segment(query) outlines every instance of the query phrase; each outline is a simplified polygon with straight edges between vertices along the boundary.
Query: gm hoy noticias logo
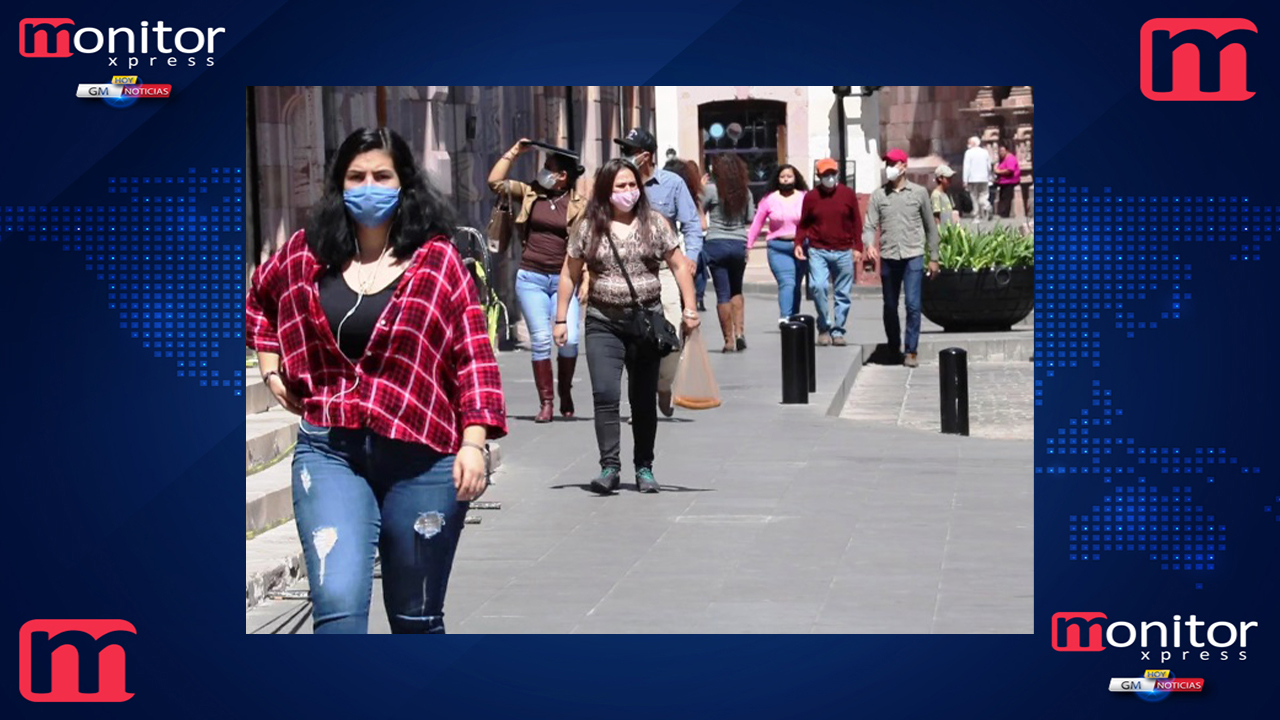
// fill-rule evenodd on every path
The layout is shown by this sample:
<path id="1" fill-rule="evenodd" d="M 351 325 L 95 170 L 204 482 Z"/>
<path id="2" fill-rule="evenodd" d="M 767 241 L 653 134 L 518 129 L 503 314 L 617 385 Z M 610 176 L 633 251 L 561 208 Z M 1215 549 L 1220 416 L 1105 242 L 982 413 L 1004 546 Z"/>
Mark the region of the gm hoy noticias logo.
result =
<path id="1" fill-rule="evenodd" d="M 143 98 L 166 99 L 172 96 L 172 87 L 168 84 L 140 84 L 137 76 L 113 76 L 111 83 L 81 84 L 77 86 L 76 96 L 80 98 L 100 98 L 113 108 L 126 108 Z"/>
<path id="2" fill-rule="evenodd" d="M 1140 36 L 1140 84 L 1143 94 L 1149 99 L 1159 101 L 1242 101 L 1253 97 L 1256 85 L 1255 69 L 1258 63 L 1249 64 L 1247 45 L 1255 43 L 1258 31 L 1253 22 L 1242 18 L 1155 18 L 1142 25 Z"/>
<path id="3" fill-rule="evenodd" d="M 1259 626 L 1258 621 L 1205 623 L 1192 614 L 1185 620 L 1179 615 L 1172 615 L 1172 621 L 1148 621 L 1135 624 L 1124 621 L 1104 623 L 1109 617 L 1103 612 L 1059 612 L 1052 616 L 1051 641 L 1053 649 L 1060 652 L 1098 652 L 1111 648 L 1137 648 L 1142 660 L 1230 660 L 1234 651 L 1238 660 L 1247 660 L 1248 631 Z"/>
<path id="4" fill-rule="evenodd" d="M 215 40 L 218 35 L 225 33 L 225 28 L 201 27 L 178 28 L 167 26 L 164 21 L 140 21 L 136 27 L 111 27 L 104 29 L 88 26 L 79 26 L 70 18 L 25 18 L 20 21 L 19 54 L 29 58 L 69 58 L 75 55 L 105 55 L 108 67 L 117 67 L 125 69 L 162 67 L 197 66 L 202 54 L 205 67 L 214 65 Z"/>
<path id="5" fill-rule="evenodd" d="M 125 620 L 32 620 L 21 626 L 19 638 L 19 682 L 21 695 L 31 702 L 123 702 L 133 697 L 133 685 L 126 671 L 126 651 L 136 643 L 136 628 Z"/>

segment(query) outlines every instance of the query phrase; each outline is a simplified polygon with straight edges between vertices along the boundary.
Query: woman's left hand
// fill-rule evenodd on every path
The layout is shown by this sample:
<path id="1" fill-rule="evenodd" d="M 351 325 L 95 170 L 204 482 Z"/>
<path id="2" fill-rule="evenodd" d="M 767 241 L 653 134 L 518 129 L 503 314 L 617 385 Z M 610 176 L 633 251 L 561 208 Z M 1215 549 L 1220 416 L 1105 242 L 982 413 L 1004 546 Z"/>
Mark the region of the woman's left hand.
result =
<path id="1" fill-rule="evenodd" d="M 687 335 L 690 332 L 700 326 L 701 321 L 699 316 L 694 315 L 694 316 L 684 315 L 682 324 Z"/>
<path id="2" fill-rule="evenodd" d="M 459 501 L 468 501 L 475 500 L 483 494 L 487 488 L 486 473 L 486 463 L 484 455 L 478 448 L 464 445 L 459 450 L 455 457 L 453 468 L 453 477 Z"/>

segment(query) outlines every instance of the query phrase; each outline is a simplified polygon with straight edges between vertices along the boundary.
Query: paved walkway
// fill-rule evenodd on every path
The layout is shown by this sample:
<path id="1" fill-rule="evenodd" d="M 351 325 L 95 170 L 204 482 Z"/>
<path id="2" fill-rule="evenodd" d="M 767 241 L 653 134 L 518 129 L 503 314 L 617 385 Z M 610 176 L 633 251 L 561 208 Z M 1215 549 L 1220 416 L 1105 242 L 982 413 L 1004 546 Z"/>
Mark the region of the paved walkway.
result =
<path id="1" fill-rule="evenodd" d="M 841 416 L 850 420 L 909 428 L 932 433 L 940 432 L 940 394 L 939 369 L 936 362 L 927 362 L 916 368 L 869 365 L 860 371 Z M 972 362 L 968 364 L 970 436 L 982 438 L 1031 441 L 1034 437 L 1034 380 L 1032 362 Z M 1025 447 L 1029 456 L 1032 448 L 1028 442 Z"/>
<path id="2" fill-rule="evenodd" d="M 829 393 L 808 406 L 781 406 L 776 305 L 767 297 L 748 297 L 748 352 L 711 357 L 724 398 L 723 407 L 701 413 L 678 409 L 675 419 L 660 421 L 655 472 L 665 491 L 653 497 L 634 493 L 630 468 L 624 470 L 624 491 L 602 499 L 585 490 L 597 468 L 586 368 L 579 365 L 576 397 L 582 417 L 576 421 L 534 425 L 535 396 L 527 353 L 503 353 L 500 358 L 512 421 L 510 437 L 503 440 L 503 466 L 485 500 L 502 502 L 502 510 L 478 511 L 484 522 L 464 531 L 445 609 L 451 633 L 808 633 L 1029 633 L 1033 627 L 1032 460 L 1030 443 L 944 436 L 875 423 L 826 417 L 826 401 L 857 356 L 858 348 L 818 348 L 820 392 Z M 260 605 L 248 614 L 249 631 L 310 630 L 302 602 L 277 600 Z M 882 341 L 878 300 L 856 300 L 851 333 L 854 343 Z M 376 586 L 372 631 L 388 632 Z M 624 426 L 623 457 L 630 454 L 630 437 Z"/>

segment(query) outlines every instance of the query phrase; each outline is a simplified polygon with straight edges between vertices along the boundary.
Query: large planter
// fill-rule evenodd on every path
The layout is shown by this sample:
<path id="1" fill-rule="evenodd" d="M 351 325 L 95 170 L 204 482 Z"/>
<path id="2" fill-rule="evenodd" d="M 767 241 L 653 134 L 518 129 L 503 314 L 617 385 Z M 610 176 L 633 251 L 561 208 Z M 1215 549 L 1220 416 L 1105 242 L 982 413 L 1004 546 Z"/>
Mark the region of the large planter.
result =
<path id="1" fill-rule="evenodd" d="M 922 312 L 931 322 L 942 326 L 947 332 L 966 331 L 1006 331 L 1028 315 L 1034 305 L 1034 267 L 978 270 L 943 270 L 937 277 L 923 280 L 922 297 Z"/>

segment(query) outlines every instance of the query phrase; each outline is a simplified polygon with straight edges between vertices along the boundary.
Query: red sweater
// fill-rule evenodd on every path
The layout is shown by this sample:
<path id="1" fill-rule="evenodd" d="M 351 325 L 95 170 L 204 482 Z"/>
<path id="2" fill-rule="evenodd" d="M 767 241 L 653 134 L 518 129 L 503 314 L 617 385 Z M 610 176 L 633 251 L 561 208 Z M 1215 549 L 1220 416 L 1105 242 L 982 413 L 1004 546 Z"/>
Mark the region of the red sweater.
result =
<path id="1" fill-rule="evenodd" d="M 806 193 L 803 200 L 800 220 L 794 240 L 798 246 L 807 238 L 811 248 L 830 250 L 862 250 L 862 232 L 863 224 L 856 193 L 845 185 L 839 185 L 829 191 L 821 187 Z"/>

